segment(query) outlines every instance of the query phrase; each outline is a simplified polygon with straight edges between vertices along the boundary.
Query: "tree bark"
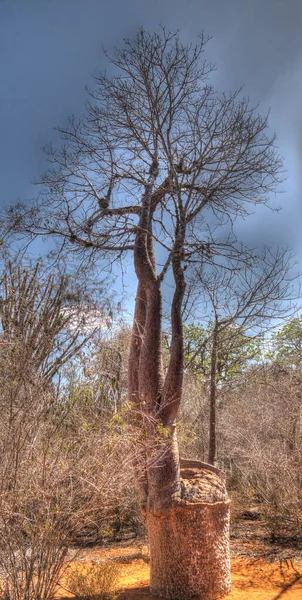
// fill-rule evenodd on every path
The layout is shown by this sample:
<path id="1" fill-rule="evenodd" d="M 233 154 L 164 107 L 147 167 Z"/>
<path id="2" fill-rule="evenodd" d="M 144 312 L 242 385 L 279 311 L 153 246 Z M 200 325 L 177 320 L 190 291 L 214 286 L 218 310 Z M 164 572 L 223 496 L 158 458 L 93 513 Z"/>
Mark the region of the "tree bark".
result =
<path id="1" fill-rule="evenodd" d="M 229 593 L 231 585 L 230 575 L 229 530 L 230 513 L 223 473 L 218 469 L 197 461 L 181 461 L 182 485 L 186 487 L 182 503 L 166 510 L 162 510 L 160 515 L 148 510 L 147 518 L 150 552 L 150 583 L 151 593 L 174 600 L 213 600 L 224 596 Z M 194 500 L 192 492 L 199 483 L 201 500 Z"/>

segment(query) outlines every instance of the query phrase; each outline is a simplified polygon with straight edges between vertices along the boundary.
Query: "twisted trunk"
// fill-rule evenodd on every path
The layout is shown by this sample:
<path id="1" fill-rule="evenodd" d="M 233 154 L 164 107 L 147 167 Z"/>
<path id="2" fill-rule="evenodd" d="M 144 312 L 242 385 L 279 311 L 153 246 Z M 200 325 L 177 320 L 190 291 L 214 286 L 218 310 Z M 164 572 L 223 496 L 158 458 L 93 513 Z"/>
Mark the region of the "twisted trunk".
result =
<path id="1" fill-rule="evenodd" d="M 156 204 L 166 192 L 163 186 L 153 192 L 153 186 L 156 175 L 153 171 L 145 190 L 134 249 L 134 260 L 138 283 L 129 365 L 129 398 L 133 407 L 134 421 L 140 430 L 135 461 L 135 468 L 142 511 L 146 515 L 149 535 L 151 562 L 151 590 L 165 598 L 178 599 L 202 598 L 208 600 L 220 597 L 229 592 L 230 584 L 228 542 L 229 508 L 222 474 L 214 469 L 216 478 L 208 482 L 208 469 L 214 468 L 203 465 L 203 478 L 200 487 L 204 486 L 202 501 L 193 499 L 197 484 L 185 483 L 188 472 L 181 472 L 175 422 L 182 396 L 183 380 L 183 342 L 182 305 L 185 288 L 184 273 L 182 263 L 185 234 L 185 226 L 180 207 L 171 258 L 175 287 L 171 310 L 171 340 L 170 359 L 165 379 L 163 375 L 162 356 L 162 304 L 161 281 L 157 275 L 152 233 L 152 219 Z"/>

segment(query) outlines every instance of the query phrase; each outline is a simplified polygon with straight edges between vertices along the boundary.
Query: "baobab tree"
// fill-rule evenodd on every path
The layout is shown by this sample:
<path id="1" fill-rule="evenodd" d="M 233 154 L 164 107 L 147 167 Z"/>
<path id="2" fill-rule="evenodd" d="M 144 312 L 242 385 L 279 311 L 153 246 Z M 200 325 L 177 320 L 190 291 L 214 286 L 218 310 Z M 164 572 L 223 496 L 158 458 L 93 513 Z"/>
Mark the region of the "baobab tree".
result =
<path id="1" fill-rule="evenodd" d="M 11 209 L 8 216 L 9 227 L 33 237 L 40 235 L 56 237 L 60 253 L 101 261 L 104 266 L 132 255 L 138 282 L 129 363 L 129 397 L 137 423 L 142 429 L 140 460 L 136 470 L 142 510 L 146 514 L 150 538 L 152 590 L 168 598 L 219 597 L 229 592 L 230 582 L 228 540 L 229 509 L 221 473 L 210 468 L 202 501 L 195 503 L 185 494 L 180 475 L 180 464 L 176 433 L 176 420 L 182 396 L 184 362 L 182 308 L 186 284 L 186 266 L 206 255 L 212 259 L 228 255 L 229 262 L 237 254 L 235 245 L 227 244 L 213 234 L 219 223 L 233 223 L 236 216 L 248 214 L 248 206 L 266 202 L 271 191 L 275 189 L 282 163 L 274 148 L 274 138 L 267 135 L 267 118 L 258 115 L 241 93 L 217 94 L 210 82 L 212 67 L 204 57 L 206 39 L 202 36 L 197 46 L 182 44 L 178 34 L 166 32 L 150 33 L 140 30 L 135 39 L 129 40 L 109 58 L 110 73 L 96 76 L 84 118 L 71 118 L 68 126 L 59 130 L 64 143 L 61 150 L 47 149 L 50 168 L 43 179 L 41 193 L 32 205 L 19 205 Z M 164 375 L 162 364 L 162 306 L 163 284 L 167 277 L 173 280 L 174 289 L 171 304 L 171 340 L 169 365 Z"/>

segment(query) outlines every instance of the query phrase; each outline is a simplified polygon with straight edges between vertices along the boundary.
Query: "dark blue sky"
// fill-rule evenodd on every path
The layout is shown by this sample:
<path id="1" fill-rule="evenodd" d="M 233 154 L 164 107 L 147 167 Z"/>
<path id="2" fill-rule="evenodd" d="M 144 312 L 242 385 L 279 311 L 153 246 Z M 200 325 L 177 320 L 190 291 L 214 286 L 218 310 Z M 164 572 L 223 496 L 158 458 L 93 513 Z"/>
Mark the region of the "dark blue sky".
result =
<path id="1" fill-rule="evenodd" d="M 243 225 L 246 239 L 252 241 L 290 243 L 302 258 L 302 203 L 300 167 L 302 156 L 302 0 L 134 0 L 0 0 L 0 123 L 1 205 L 7 205 L 19 199 L 29 198 L 36 192 L 31 182 L 39 177 L 45 168 L 42 145 L 50 141 L 57 143 L 53 126 L 62 125 L 71 113 L 78 115 L 83 111 L 86 96 L 85 85 L 91 83 L 91 75 L 105 66 L 101 50 L 102 45 L 109 49 L 121 44 L 123 37 L 134 35 L 140 26 L 153 30 L 161 24 L 172 30 L 179 28 L 184 39 L 196 41 L 197 34 L 202 30 L 214 37 L 208 47 L 208 57 L 217 64 L 216 83 L 221 90 L 245 85 L 245 91 L 255 102 L 259 101 L 261 110 L 271 107 L 271 125 L 278 135 L 280 152 L 284 155 L 288 175 L 283 187 L 284 192 L 276 201 L 285 208 L 279 216 L 261 209 Z"/>

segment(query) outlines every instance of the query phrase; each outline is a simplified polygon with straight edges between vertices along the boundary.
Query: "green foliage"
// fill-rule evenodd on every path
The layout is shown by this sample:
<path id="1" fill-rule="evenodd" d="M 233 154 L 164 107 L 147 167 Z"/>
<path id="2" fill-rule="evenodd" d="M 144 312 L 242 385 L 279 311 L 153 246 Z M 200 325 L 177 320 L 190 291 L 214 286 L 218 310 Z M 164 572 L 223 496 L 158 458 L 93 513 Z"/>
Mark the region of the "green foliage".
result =
<path id="1" fill-rule="evenodd" d="M 280 361 L 285 361 L 290 364 L 296 366 L 301 365 L 302 357 L 302 317 L 296 317 L 288 322 L 278 331 L 272 335 L 272 340 L 273 348 L 270 357 Z"/>
<path id="2" fill-rule="evenodd" d="M 78 600 L 113 600 L 117 598 L 117 589 L 119 578 L 119 568 L 115 563 L 111 562 L 99 564 L 93 564 L 83 567 L 72 567 L 68 579 L 68 587 Z"/>
<path id="3" fill-rule="evenodd" d="M 217 352 L 217 382 L 226 382 L 232 379 L 232 377 L 248 368 L 252 361 L 256 361 L 261 356 L 262 350 L 261 343 L 262 337 L 252 338 L 246 334 L 242 327 L 235 324 L 225 327 L 222 322 L 218 327 Z M 185 354 L 185 362 L 187 370 L 191 372 L 205 380 L 209 379 L 211 366 L 211 354 L 214 326 L 213 322 L 209 321 L 207 326 L 190 324 L 184 326 Z"/>

